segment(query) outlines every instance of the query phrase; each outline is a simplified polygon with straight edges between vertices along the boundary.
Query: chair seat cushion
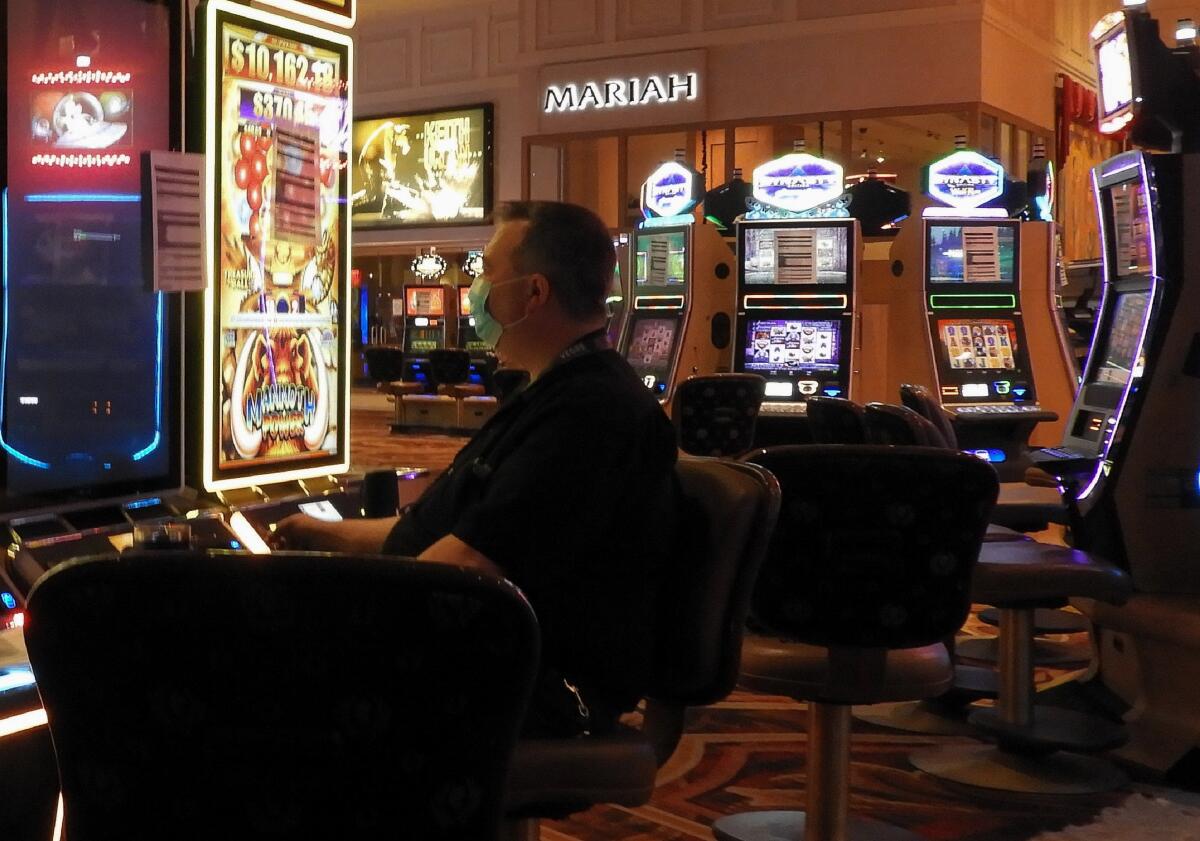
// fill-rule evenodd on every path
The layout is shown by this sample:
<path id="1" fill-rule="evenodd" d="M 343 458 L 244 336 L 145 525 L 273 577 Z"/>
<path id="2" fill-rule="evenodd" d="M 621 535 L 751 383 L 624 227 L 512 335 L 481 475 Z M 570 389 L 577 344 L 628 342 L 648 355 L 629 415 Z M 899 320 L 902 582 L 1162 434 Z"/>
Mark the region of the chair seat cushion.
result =
<path id="1" fill-rule="evenodd" d="M 864 704 L 925 699 L 941 695 L 951 687 L 954 673 L 949 653 L 942 643 L 911 649 L 834 649 L 748 634 L 743 642 L 741 683 L 752 690 L 785 695 L 802 700 L 847 704 Z"/>
<path id="2" fill-rule="evenodd" d="M 994 524 L 989 524 L 984 538 L 985 542 L 997 542 L 1019 540 L 1031 540 L 1027 534 L 1005 526 Z"/>
<path id="3" fill-rule="evenodd" d="M 991 518 L 994 523 L 1020 530 L 1040 530 L 1050 523 L 1066 524 L 1067 520 L 1067 509 L 1057 488 L 1037 487 L 1020 482 L 1001 483 L 999 497 Z"/>
<path id="4" fill-rule="evenodd" d="M 985 542 L 972 578 L 972 597 L 975 601 L 1000 606 L 1018 607 L 1060 603 L 1067 598 L 1082 597 L 1112 604 L 1122 604 L 1129 598 L 1132 586 L 1128 575 L 1116 566 L 1082 551 L 1030 541 Z"/>
<path id="5" fill-rule="evenodd" d="M 539 812 L 544 808 L 582 806 L 598 803 L 609 803 L 633 807 L 647 803 L 653 791 L 657 770 L 655 751 L 649 738 L 630 728 L 622 727 L 613 735 L 570 739 L 522 739 L 517 744 L 510 769 L 505 800 L 505 810 L 507 814 Z"/>

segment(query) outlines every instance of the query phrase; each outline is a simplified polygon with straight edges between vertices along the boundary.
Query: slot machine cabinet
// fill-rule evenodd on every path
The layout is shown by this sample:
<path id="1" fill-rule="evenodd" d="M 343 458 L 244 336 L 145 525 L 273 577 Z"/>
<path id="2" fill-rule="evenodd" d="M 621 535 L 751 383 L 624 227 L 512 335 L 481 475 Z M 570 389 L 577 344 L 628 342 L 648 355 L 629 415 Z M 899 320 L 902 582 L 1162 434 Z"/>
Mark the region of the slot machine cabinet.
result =
<path id="1" fill-rule="evenodd" d="M 629 314 L 633 268 L 632 263 L 632 231 L 613 231 L 613 243 L 616 259 L 614 269 L 613 284 L 606 301 L 609 313 L 608 338 L 610 343 L 614 348 L 619 346 Z"/>
<path id="2" fill-rule="evenodd" d="M 439 285 L 410 285 L 403 286 L 403 302 L 402 343 L 404 358 L 404 381 L 430 384 L 429 352 L 447 347 L 448 318 L 446 309 L 447 287 Z"/>
<path id="3" fill-rule="evenodd" d="M 760 410 L 761 442 L 803 439 L 800 430 L 787 430 L 786 417 L 804 415 L 808 396 L 855 397 L 856 384 L 853 374 L 859 342 L 856 316 L 856 286 L 862 267 L 861 225 L 847 213 L 850 196 L 845 193 L 842 166 L 805 153 L 800 141 L 793 152 L 758 167 L 753 174 L 750 210 L 736 221 L 737 257 L 737 319 L 732 358 L 734 371 L 761 374 L 766 380 L 764 401 Z"/>
<path id="4" fill-rule="evenodd" d="M 701 176 L 681 163 L 682 153 L 677 153 L 677 161 L 663 164 L 647 179 L 642 189 L 642 206 L 646 221 L 632 234 L 633 278 L 627 322 L 618 349 L 660 401 L 669 407 L 676 384 L 690 376 L 728 371 L 735 283 L 732 253 L 713 225 L 696 218 L 692 211 L 700 200 Z"/>

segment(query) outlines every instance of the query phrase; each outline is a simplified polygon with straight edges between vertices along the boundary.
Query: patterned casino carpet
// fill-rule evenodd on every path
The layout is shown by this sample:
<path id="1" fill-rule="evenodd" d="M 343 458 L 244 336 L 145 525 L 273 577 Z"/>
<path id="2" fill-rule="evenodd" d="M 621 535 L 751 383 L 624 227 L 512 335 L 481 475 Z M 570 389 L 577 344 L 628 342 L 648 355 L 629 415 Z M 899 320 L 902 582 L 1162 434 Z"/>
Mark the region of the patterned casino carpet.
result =
<path id="1" fill-rule="evenodd" d="M 912 735 L 855 722 L 852 746 L 852 811 L 903 826 L 935 841 L 1200 841 L 1200 795 L 1140 783 L 1125 791 L 1087 797 L 1042 797 L 1020 796 L 950 787 L 912 769 L 905 757 L 918 748 L 971 740 L 960 738 Z M 790 699 L 738 691 L 722 704 L 692 711 L 680 748 L 660 773 L 658 787 L 650 805 L 634 809 L 600 806 L 562 821 L 544 823 L 541 841 L 673 841 L 711 838 L 710 823 L 722 815 L 751 809 L 804 808 L 806 706 Z M 466 439 L 440 435 L 393 435 L 389 433 L 390 407 L 379 395 L 356 392 L 352 425 L 352 458 L 356 469 L 398 465 L 444 468 Z M 991 635 L 994 630 L 972 618 L 965 630 L 970 635 Z M 1038 684 L 1062 681 L 1066 672 L 1040 670 Z"/>

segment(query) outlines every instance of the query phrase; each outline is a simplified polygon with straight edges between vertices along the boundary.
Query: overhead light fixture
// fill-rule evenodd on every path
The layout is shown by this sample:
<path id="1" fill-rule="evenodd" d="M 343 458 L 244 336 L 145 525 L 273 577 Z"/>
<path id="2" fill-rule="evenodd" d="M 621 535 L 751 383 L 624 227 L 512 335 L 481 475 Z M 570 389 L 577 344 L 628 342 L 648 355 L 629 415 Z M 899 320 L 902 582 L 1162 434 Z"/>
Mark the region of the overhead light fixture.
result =
<path id="1" fill-rule="evenodd" d="M 1131 7 L 1137 7 L 1146 5 L 1147 0 L 1123 0 L 1123 6 L 1128 8 Z"/>
<path id="2" fill-rule="evenodd" d="M 91 67 L 91 58 L 89 55 L 81 54 L 76 56 L 75 64 L 78 69 L 85 69 Z"/>
<path id="3" fill-rule="evenodd" d="M 1175 35 L 1178 46 L 1189 46 L 1194 44 L 1197 36 L 1197 29 L 1194 20 L 1189 18 L 1177 20 Z"/>

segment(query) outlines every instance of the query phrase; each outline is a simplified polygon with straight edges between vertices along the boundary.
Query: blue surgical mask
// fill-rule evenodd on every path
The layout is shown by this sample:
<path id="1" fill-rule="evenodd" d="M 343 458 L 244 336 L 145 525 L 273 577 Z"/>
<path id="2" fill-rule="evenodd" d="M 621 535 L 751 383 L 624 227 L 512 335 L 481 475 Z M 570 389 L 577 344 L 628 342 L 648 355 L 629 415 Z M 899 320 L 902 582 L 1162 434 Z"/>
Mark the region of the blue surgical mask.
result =
<path id="1" fill-rule="evenodd" d="M 468 292 L 468 298 L 475 323 L 475 330 L 481 341 L 491 348 L 495 349 L 504 331 L 524 322 L 525 316 L 507 325 L 502 324 L 491 315 L 487 308 L 487 300 L 494 285 L 483 275 L 479 275 L 474 280 Z M 526 276 L 520 276 L 495 285 L 500 286 L 524 280 Z"/>

